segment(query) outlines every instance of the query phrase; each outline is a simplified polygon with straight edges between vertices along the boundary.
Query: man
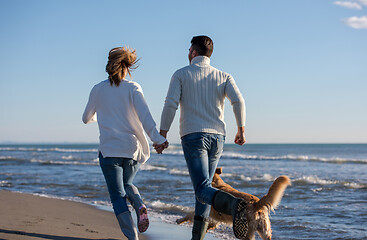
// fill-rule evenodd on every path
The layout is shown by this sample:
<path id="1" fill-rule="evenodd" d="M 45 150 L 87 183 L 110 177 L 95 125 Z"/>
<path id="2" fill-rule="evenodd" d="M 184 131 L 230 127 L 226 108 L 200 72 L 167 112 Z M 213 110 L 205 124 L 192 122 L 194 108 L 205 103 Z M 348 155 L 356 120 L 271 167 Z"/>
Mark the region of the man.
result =
<path id="1" fill-rule="evenodd" d="M 181 106 L 180 127 L 180 132 L 184 154 L 196 197 L 194 223 L 192 233 L 192 240 L 204 239 L 207 229 L 210 204 L 218 211 L 233 216 L 233 228 L 235 236 L 241 239 L 246 237 L 247 230 L 246 207 L 246 202 L 236 198 L 229 194 L 211 187 L 211 182 L 220 157 L 222 152 L 225 138 L 224 103 L 226 96 L 231 102 L 236 120 L 238 129 L 234 142 L 242 146 L 245 142 L 245 102 L 232 76 L 215 68 L 210 65 L 210 57 L 213 51 L 213 42 L 208 36 L 197 36 L 192 38 L 188 56 L 190 65 L 176 71 L 172 76 L 161 118 L 160 134 L 166 138 L 179 104 Z"/>

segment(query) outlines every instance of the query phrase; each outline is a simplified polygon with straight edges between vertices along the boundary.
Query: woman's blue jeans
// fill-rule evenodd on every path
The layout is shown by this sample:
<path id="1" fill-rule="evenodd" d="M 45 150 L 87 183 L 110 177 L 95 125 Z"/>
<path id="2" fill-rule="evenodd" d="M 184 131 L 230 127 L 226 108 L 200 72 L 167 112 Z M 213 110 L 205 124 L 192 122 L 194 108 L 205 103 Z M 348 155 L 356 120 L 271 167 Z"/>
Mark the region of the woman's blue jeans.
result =
<path id="1" fill-rule="evenodd" d="M 113 207 L 115 215 L 117 216 L 122 213 L 128 211 L 128 207 L 127 205 L 126 198 L 128 198 L 135 210 L 138 210 L 143 204 L 140 194 L 137 188 L 133 185 L 133 181 L 141 164 L 134 160 L 128 158 L 114 157 L 108 157 L 104 158 L 100 152 L 99 157 L 100 166 L 104 175 Z"/>
<path id="2" fill-rule="evenodd" d="M 193 133 L 183 136 L 181 139 L 183 150 L 190 176 L 195 192 L 196 199 L 195 208 L 195 216 L 199 217 L 208 218 L 210 211 L 210 207 L 213 203 L 214 194 L 218 189 L 212 187 L 211 184 L 218 162 L 223 151 L 225 136 L 219 134 L 203 133 Z"/>

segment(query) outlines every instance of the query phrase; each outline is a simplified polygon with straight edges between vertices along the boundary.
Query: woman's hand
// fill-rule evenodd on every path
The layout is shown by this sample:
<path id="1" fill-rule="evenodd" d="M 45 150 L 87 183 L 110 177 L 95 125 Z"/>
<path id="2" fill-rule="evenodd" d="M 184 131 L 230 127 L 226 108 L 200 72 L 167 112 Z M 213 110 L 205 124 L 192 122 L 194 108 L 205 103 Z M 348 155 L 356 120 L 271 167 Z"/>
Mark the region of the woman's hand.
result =
<path id="1" fill-rule="evenodd" d="M 167 140 L 166 142 L 165 142 L 161 144 L 153 144 L 154 149 L 155 149 L 158 154 L 162 154 L 164 149 L 168 147 L 169 144 Z"/>

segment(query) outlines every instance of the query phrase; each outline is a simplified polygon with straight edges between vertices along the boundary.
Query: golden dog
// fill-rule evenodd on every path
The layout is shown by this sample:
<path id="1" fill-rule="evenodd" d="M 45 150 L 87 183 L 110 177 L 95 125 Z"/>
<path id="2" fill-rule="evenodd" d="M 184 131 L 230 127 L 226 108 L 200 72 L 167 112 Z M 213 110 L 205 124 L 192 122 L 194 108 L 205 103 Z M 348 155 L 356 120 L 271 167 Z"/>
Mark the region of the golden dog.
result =
<path id="1" fill-rule="evenodd" d="M 253 195 L 239 191 L 224 182 L 219 175 L 222 173 L 222 168 L 217 168 L 212 181 L 212 186 L 218 189 L 229 193 L 238 198 L 246 200 L 248 204 L 247 207 L 248 231 L 246 240 L 250 240 L 255 238 L 255 233 L 256 231 L 263 240 L 271 240 L 272 235 L 271 224 L 269 218 L 269 212 L 274 210 L 279 204 L 283 196 L 285 189 L 291 184 L 290 179 L 286 176 L 280 176 L 274 181 L 266 195 L 260 199 Z M 210 214 L 208 230 L 211 229 L 215 229 L 220 222 L 230 224 L 233 222 L 232 216 L 219 213 L 212 206 Z M 176 221 L 179 224 L 188 221 L 193 221 L 194 215 L 193 211 L 186 216 Z"/>

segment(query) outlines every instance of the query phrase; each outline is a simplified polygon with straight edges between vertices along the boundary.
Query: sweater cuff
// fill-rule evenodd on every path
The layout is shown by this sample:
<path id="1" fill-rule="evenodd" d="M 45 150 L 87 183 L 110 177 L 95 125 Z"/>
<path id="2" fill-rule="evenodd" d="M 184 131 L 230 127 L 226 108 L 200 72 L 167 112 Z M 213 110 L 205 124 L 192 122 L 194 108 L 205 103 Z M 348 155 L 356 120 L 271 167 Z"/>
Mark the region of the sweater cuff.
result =
<path id="1" fill-rule="evenodd" d="M 165 138 L 158 133 L 157 134 L 155 137 L 154 135 L 154 139 L 152 139 L 153 143 L 156 144 L 162 144 L 167 141 L 166 138 Z"/>

